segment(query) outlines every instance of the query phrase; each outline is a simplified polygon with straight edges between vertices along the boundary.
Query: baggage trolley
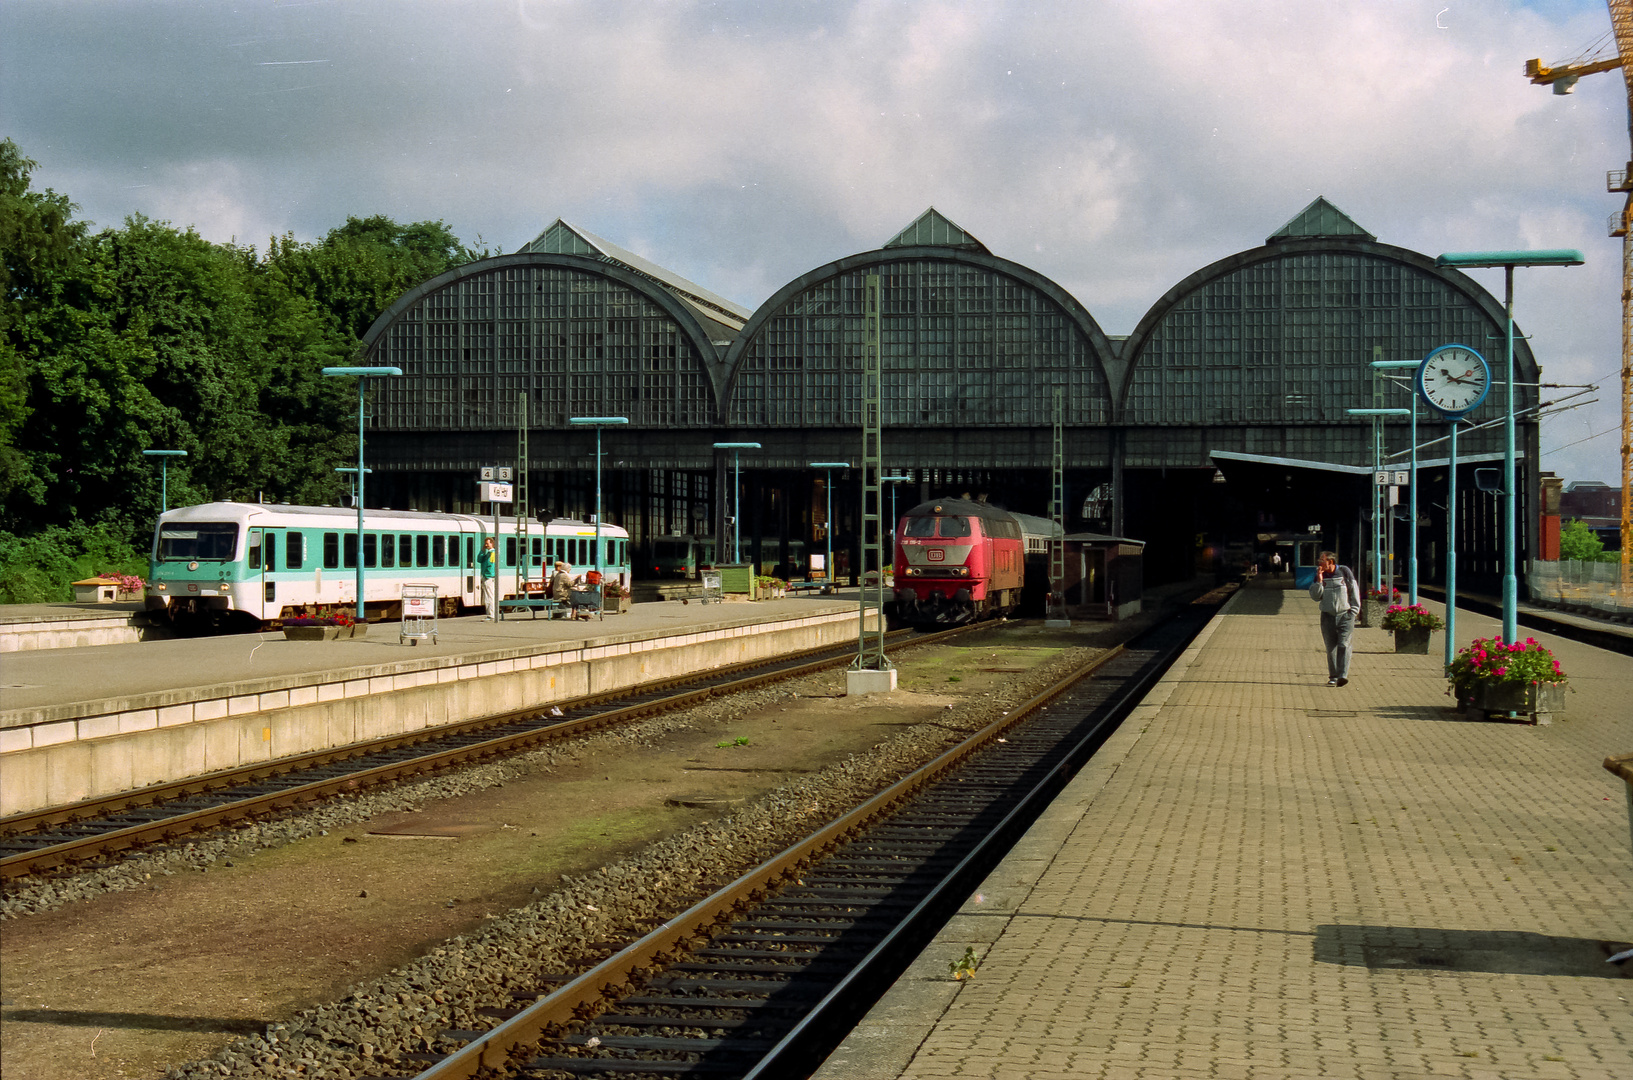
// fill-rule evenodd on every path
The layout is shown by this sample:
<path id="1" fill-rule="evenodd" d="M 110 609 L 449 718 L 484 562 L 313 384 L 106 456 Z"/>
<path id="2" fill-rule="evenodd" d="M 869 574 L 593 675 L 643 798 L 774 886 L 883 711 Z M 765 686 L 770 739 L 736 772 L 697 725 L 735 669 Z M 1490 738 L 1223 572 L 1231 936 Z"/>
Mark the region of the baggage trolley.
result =
<path id="1" fill-rule="evenodd" d="M 701 573 L 702 585 L 702 603 L 723 603 L 722 573 L 717 570 L 706 570 Z"/>
<path id="2" fill-rule="evenodd" d="M 437 640 L 437 625 L 438 609 L 437 588 L 436 584 L 404 584 L 401 588 L 401 621 L 399 643 L 411 641 L 416 645 L 422 640 L 429 638 L 435 644 Z"/>

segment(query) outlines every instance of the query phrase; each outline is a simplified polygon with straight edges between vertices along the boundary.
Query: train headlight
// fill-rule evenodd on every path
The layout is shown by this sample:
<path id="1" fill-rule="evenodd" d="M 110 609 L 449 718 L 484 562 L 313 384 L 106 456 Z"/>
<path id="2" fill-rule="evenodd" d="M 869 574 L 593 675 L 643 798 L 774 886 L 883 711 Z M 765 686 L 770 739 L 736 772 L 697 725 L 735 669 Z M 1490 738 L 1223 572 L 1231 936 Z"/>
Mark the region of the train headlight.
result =
<path id="1" fill-rule="evenodd" d="M 920 568 L 914 567 L 907 567 L 904 571 L 904 576 L 919 576 L 922 572 Z"/>
<path id="2" fill-rule="evenodd" d="M 168 592 L 168 582 L 159 581 L 154 583 L 156 590 L 160 592 Z"/>
<path id="3" fill-rule="evenodd" d="M 226 582 L 223 582 L 218 585 L 218 592 L 225 594 L 230 591 L 230 584 Z"/>

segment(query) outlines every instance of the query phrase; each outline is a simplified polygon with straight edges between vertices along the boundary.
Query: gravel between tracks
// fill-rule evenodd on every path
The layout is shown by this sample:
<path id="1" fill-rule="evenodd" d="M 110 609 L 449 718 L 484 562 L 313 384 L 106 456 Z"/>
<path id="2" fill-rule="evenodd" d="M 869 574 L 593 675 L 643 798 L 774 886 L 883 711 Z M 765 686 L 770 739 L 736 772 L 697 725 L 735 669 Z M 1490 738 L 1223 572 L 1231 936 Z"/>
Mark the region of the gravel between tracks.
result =
<path id="1" fill-rule="evenodd" d="M 588 942 L 633 941 L 654 918 L 670 915 L 806 835 L 811 828 L 849 809 L 986 723 L 992 712 L 1024 700 L 1101 650 L 1072 649 L 983 698 L 950 709 L 942 720 L 904 729 L 869 752 L 789 783 L 735 812 L 649 846 L 632 857 L 563 883 L 552 893 L 492 921 L 479 933 L 454 938 L 388 975 L 359 985 L 342 1000 L 308 1010 L 257 1035 L 236 1040 L 208 1059 L 177 1066 L 165 1075 L 171 1080 L 299 1076 L 345 1080 L 368 1074 L 418 1071 L 391 1065 L 401 1053 L 430 1049 L 439 1032 L 449 1028 L 484 1029 L 493 1023 L 475 1012 L 482 1007 L 515 1007 L 509 991 L 533 986 L 537 971 L 580 971 Z M 710 701 L 695 708 L 498 762 L 326 803 L 313 809 L 127 859 L 114 866 L 21 886 L 0 901 L 0 917 L 18 917 L 107 892 L 139 887 L 154 875 L 196 871 L 219 859 L 346 827 L 388 811 L 417 809 L 432 801 L 481 790 L 533 771 L 633 742 L 647 744 L 701 721 L 747 712 L 790 697 L 830 694 L 838 679 L 830 672 Z"/>

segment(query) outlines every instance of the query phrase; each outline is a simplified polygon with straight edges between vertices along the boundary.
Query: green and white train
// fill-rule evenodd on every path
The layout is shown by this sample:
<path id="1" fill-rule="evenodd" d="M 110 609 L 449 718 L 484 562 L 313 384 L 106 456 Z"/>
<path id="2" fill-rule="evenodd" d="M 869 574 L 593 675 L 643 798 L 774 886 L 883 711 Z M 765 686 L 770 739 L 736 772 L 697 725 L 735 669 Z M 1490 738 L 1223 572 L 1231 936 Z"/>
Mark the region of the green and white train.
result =
<path id="1" fill-rule="evenodd" d="M 343 508 L 227 502 L 216 502 L 176 509 L 161 515 L 154 534 L 146 605 L 185 631 L 276 626 L 293 617 L 355 611 L 359 553 L 363 565 L 365 610 L 372 621 L 400 618 L 402 585 L 435 585 L 442 617 L 482 607 L 478 558 L 484 540 L 493 534 L 493 520 L 472 515 L 365 509 L 360 553 L 356 511 Z M 599 564 L 606 579 L 628 587 L 631 579 L 629 536 L 622 527 L 600 526 L 601 558 L 596 558 L 596 524 L 567 519 L 540 521 L 499 518 L 497 585 L 500 599 L 541 587 L 555 561 L 566 561 L 576 575 Z"/>

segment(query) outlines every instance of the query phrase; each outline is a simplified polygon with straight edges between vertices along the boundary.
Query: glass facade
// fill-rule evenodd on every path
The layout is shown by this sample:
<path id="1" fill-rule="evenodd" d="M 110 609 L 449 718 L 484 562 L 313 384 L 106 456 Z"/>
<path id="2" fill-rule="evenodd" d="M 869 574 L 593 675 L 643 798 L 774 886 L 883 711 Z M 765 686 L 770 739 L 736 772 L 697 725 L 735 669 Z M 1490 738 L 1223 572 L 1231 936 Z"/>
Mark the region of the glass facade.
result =
<path id="1" fill-rule="evenodd" d="M 1363 424 L 1344 410 L 1373 406 L 1370 364 L 1379 345 L 1385 360 L 1418 360 L 1440 345 L 1457 342 L 1472 346 L 1497 367 L 1502 361 L 1501 328 L 1470 299 L 1434 273 L 1377 254 L 1303 253 L 1258 260 L 1204 282 L 1168 310 L 1137 349 L 1124 421 L 1131 425 L 1158 427 Z M 1253 451 L 1330 460 L 1349 460 L 1348 432 L 1294 428 L 1273 434 L 1274 445 L 1254 446 Z M 1497 415 L 1500 395 L 1494 393 L 1475 415 L 1478 419 Z M 1384 407 L 1405 407 L 1405 391 L 1389 390 Z M 1522 388 L 1519 408 L 1535 403 L 1535 388 Z"/>
<path id="2" fill-rule="evenodd" d="M 984 267 L 937 259 L 904 259 L 846 272 L 813 284 L 764 322 L 743 351 L 728 405 L 728 422 L 735 427 L 856 427 L 860 422 L 862 292 L 867 275 L 881 275 L 881 351 L 884 423 L 888 426 L 1000 427 L 1050 425 L 1054 388 L 1066 388 L 1069 425 L 1103 425 L 1110 420 L 1106 380 L 1090 341 L 1070 315 L 1034 285 Z"/>
<path id="3" fill-rule="evenodd" d="M 664 428 L 706 427 L 713 419 L 713 392 L 695 347 L 671 315 L 640 291 L 603 275 L 558 266 L 511 266 L 462 277 L 421 298 L 391 324 L 372 353 L 378 363 L 402 367 L 404 377 L 384 380 L 377 389 L 376 427 L 382 430 L 517 429 L 521 400 L 526 399 L 531 427 L 565 427 L 570 416 L 626 415 L 632 424 Z"/>

